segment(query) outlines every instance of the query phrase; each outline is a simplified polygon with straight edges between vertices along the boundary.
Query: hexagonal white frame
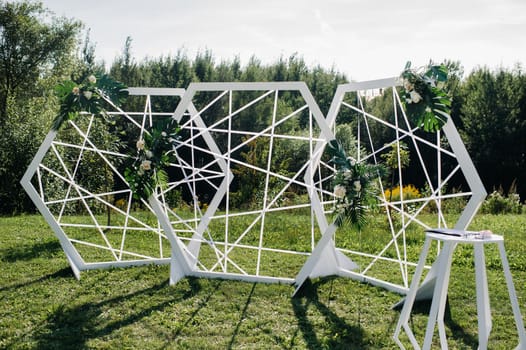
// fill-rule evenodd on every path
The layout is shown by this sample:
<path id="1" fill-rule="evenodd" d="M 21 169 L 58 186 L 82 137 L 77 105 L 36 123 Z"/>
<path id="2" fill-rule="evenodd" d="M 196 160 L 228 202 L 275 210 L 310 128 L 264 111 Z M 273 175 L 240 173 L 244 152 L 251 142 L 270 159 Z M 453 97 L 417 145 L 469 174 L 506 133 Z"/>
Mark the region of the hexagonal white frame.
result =
<path id="1" fill-rule="evenodd" d="M 307 278 L 329 275 L 338 275 L 370 283 L 403 294 L 407 293 L 410 281 L 407 270 L 408 265 L 416 266 L 416 262 L 409 262 L 406 257 L 402 260 L 399 254 L 397 263 L 401 266 L 403 285 L 399 285 L 367 274 L 367 271 L 377 259 L 383 259 L 382 255 L 389 245 L 396 241 L 400 233 L 396 234 L 392 231 L 392 239 L 383 251 L 374 256 L 373 263 L 368 266 L 364 272 L 356 272 L 333 258 L 335 250 L 341 254 L 341 249 L 335 246 L 333 238 L 337 228 L 332 224 L 326 230 L 312 254 L 296 278 L 296 294 Z M 441 131 L 447 139 L 452 152 L 457 159 L 461 170 L 471 191 L 471 197 L 461 215 L 453 227 L 457 229 L 466 229 L 475 215 L 487 194 L 477 172 L 453 122 L 450 118 Z M 341 108 L 345 104 L 344 99 L 346 93 L 393 88 L 393 103 L 402 105 L 395 88 L 401 84 L 397 77 L 378 80 L 352 83 L 339 85 L 332 102 L 327 117 L 327 122 L 331 127 L 335 127 L 336 118 Z M 418 293 L 417 299 L 430 299 L 436 276 L 436 270 L 440 260 L 450 258 L 454 246 L 444 244 L 436 261 L 427 275 Z M 408 137 L 416 144 L 414 132 L 417 128 L 408 131 L 400 129 L 397 125 L 389 125 L 404 137 Z M 405 212 L 402 198 L 401 211 L 401 217 L 407 217 L 411 221 L 416 219 L 410 214 Z M 440 184 L 429 200 L 436 200 L 442 196 L 437 192 L 441 189 L 442 184 Z M 362 106 L 356 111 L 366 116 L 375 117 L 367 114 Z M 438 135 L 436 149 L 441 152 L 440 138 Z M 402 107 L 402 114 L 400 118 L 407 122 L 407 118 Z M 440 206 L 438 206 L 438 216 L 442 216 Z M 388 205 L 385 198 L 383 198 L 384 205 Z M 402 230 L 402 234 L 405 235 L 405 226 Z M 399 142 L 400 134 L 395 141 Z M 420 222 L 424 228 L 431 228 L 425 226 Z M 405 239 L 403 243 L 405 249 Z M 328 256 L 327 252 L 332 252 Z M 331 266 L 327 270 L 326 266 Z"/>
<path id="2" fill-rule="evenodd" d="M 73 244 L 73 241 L 63 229 L 63 224 L 51 212 L 46 201 L 40 174 L 44 157 L 54 144 L 57 132 L 53 130 L 49 132 L 20 182 L 57 237 L 72 269 L 76 277 L 80 280 L 80 272 L 84 270 L 115 267 L 137 266 L 147 264 L 164 264 L 173 263 L 173 259 L 163 257 L 162 237 L 164 237 L 160 223 L 155 228 L 135 218 L 135 222 L 142 224 L 147 232 L 151 231 L 159 236 L 159 253 L 160 257 L 146 256 L 123 250 L 125 236 L 128 229 L 127 224 L 123 227 L 115 227 L 123 230 L 123 241 L 118 258 L 115 252 L 119 250 L 112 247 L 107 240 L 108 247 L 98 247 L 90 243 L 76 241 L 76 243 L 90 245 L 95 248 L 110 250 L 116 259 L 110 261 L 86 262 Z M 145 96 L 146 103 L 142 117 L 144 126 L 146 119 L 152 120 L 157 114 L 151 110 L 151 96 L 164 96 L 183 97 L 185 90 L 177 88 L 128 88 L 130 95 Z M 192 231 L 194 236 L 201 236 L 206 226 L 206 212 L 204 216 L 194 202 L 194 214 L 197 218 L 200 214 L 205 219 L 201 221 L 201 217 L 186 221 L 181 219 L 178 224 L 182 224 Z M 112 209 L 126 215 L 126 223 L 130 215 L 130 205 L 127 206 L 126 212 L 112 204 L 101 200 L 102 196 L 114 193 L 92 194 L 85 190 L 75 183 L 74 174 L 68 179 L 63 179 L 78 191 L 79 189 L 88 195 L 99 200 Z M 196 181 L 203 180 L 204 176 L 200 173 L 203 169 L 196 169 L 194 164 L 189 165 L 180 163 L 173 166 L 184 168 L 192 168 L 191 174 L 186 174 L 183 182 L 189 186 Z M 79 147 L 83 151 L 88 148 L 98 153 L 117 174 L 118 172 L 104 156 L 109 153 L 104 150 L 100 150 L 94 145 L 90 143 L 88 134 L 82 135 L 88 145 L 86 149 L 84 144 Z M 113 105 L 109 99 L 105 101 L 114 107 L 114 111 L 108 111 L 108 114 L 121 115 L 136 124 L 141 130 L 145 127 L 135 123 L 128 113 Z M 205 130 L 201 135 L 213 155 L 217 147 L 213 142 L 209 134 Z M 228 170 L 225 163 L 221 158 L 213 160 L 220 168 L 225 181 Z M 198 116 L 187 123 L 193 123 L 202 128 L 203 124 Z M 93 228 L 103 234 L 101 227 L 92 214 L 94 222 Z M 166 236 L 170 241 L 171 253 L 177 248 L 176 243 L 171 240 L 172 236 Z M 132 260 L 121 260 L 123 254 L 130 254 L 138 259 Z M 164 192 L 157 195 L 164 203 L 164 193 L 172 189 L 174 185 Z M 215 209 L 213 201 L 207 211 L 212 213 Z M 131 203 L 131 191 L 128 189 L 123 192 L 128 192 L 128 203 Z M 36 176 L 38 191 L 32 183 L 32 179 Z M 190 222 L 200 221 L 198 226 L 192 228 Z M 195 245 L 188 248 L 189 253 L 197 247 Z M 189 104 L 190 113 L 194 112 L 193 106 Z M 122 154 L 111 154 L 115 156 L 127 157 Z M 69 121 L 73 126 L 76 122 Z M 119 175 L 124 182 L 122 174 Z M 78 195 L 84 201 L 82 195 Z M 182 114 L 178 120 L 182 119 Z M 143 202 L 148 206 L 148 202 Z M 184 261 L 179 263 L 184 265 Z"/>
<path id="3" fill-rule="evenodd" d="M 292 178 L 283 177 L 285 181 L 289 181 L 288 186 L 292 183 L 303 185 L 308 191 L 311 207 L 321 232 L 325 231 L 328 225 L 321 201 L 318 195 L 319 191 L 314 183 L 313 174 L 318 164 L 327 141 L 334 137 L 312 95 L 304 82 L 266 82 L 264 83 L 192 83 L 188 88 L 174 114 L 177 119 L 188 109 L 196 92 L 220 92 L 219 96 L 202 109 L 205 110 L 222 97 L 235 91 L 263 91 L 262 95 L 235 111 L 232 110 L 231 98 L 229 104 L 229 114 L 220 121 L 230 120 L 237 113 L 261 98 L 274 94 L 276 101 L 279 91 L 298 91 L 306 103 L 304 107 L 308 108 L 312 119 L 320 129 L 321 135 L 317 140 L 310 133 L 309 142 L 317 141 L 307 163 L 302 168 L 305 172 L 303 183 L 296 179 L 299 173 Z M 252 282 L 264 282 L 293 283 L 295 279 L 286 277 L 272 276 L 259 274 L 260 261 L 258 256 L 256 273 L 221 271 L 205 270 L 196 266 L 196 256 L 190 258 L 175 233 L 171 231 L 168 218 L 164 216 L 163 206 L 152 199 L 152 206 L 159 217 L 165 231 L 171 236 L 177 247 L 174 251 L 170 282 L 174 283 L 182 277 L 190 275 L 198 277 L 211 277 L 216 278 L 235 279 Z M 215 155 L 224 159 L 228 164 L 241 162 L 231 157 L 232 152 L 248 142 L 264 135 L 274 138 L 279 136 L 275 131 L 275 122 L 258 133 L 252 133 L 249 139 L 232 149 L 228 146 L 226 153 Z M 349 268 L 355 266 L 352 262 L 334 249 L 333 253 L 337 255 L 340 262 Z M 268 186 L 269 176 L 277 176 L 266 169 L 257 169 L 266 174 L 266 189 Z M 220 242 L 226 247 L 234 247 L 238 242 L 230 243 L 226 237 L 224 242 Z M 267 208 L 264 203 L 260 217 L 264 216 L 271 204 Z M 225 187 L 221 192 L 227 193 L 227 187 L 231 179 L 225 183 Z M 266 251 L 279 253 L 277 249 L 267 248 Z M 257 249 L 259 255 L 264 248 L 260 245 Z M 217 123 L 207 127 L 210 132 Z M 229 250 L 220 255 L 227 258 Z M 286 187 L 279 192 L 278 197 L 284 192 Z M 228 220 L 229 216 L 228 211 L 224 218 Z M 218 242 L 207 242 L 214 245 Z M 297 111 L 286 117 L 293 116 Z M 186 262 L 178 265 L 177 262 Z M 274 110 L 273 120 L 276 116 Z M 261 237 L 264 233 L 262 228 Z M 275 107 L 277 102 L 273 102 Z M 231 132 L 230 128 L 227 132 Z"/>
<path id="4" fill-rule="evenodd" d="M 380 89 L 399 85 L 397 78 L 340 85 L 337 89 L 326 121 L 306 85 L 302 82 L 264 83 L 193 83 L 186 92 L 182 89 L 159 89 L 143 88 L 129 89 L 135 94 L 168 95 L 183 96 L 174 114 L 179 122 L 187 109 L 191 115 L 190 119 L 206 140 L 210 152 L 223 171 L 224 178 L 188 244 L 183 244 L 183 240 L 175 232 L 168 216 L 170 209 L 162 203 L 162 195 L 150 198 L 149 205 L 157 216 L 160 225 L 170 242 L 172 254 L 170 282 L 174 283 L 183 276 L 218 277 L 251 281 L 293 283 L 299 288 L 307 278 L 335 274 L 369 282 L 403 294 L 407 291 L 408 277 L 403 275 L 404 285 L 400 286 L 360 273 L 351 271 L 357 266 L 335 245 L 333 238 L 336 228 L 328 224 L 324 210 L 325 203 L 320 197 L 324 191 L 318 184 L 314 183 L 314 174 L 320 163 L 321 156 L 327 141 L 334 138 L 329 126 L 333 126 L 346 93 L 370 89 Z M 229 272 L 205 271 L 197 267 L 200 246 L 206 229 L 220 202 L 225 195 L 232 178 L 232 174 L 226 162 L 231 161 L 230 154 L 221 154 L 209 133 L 208 129 L 191 103 L 192 98 L 197 91 L 254 91 L 258 90 L 270 93 L 286 90 L 296 90 L 300 92 L 311 112 L 321 132 L 306 168 L 304 183 L 308 189 L 312 209 L 322 236 L 295 279 Z M 158 259 L 148 258 L 140 260 L 115 261 L 86 264 L 51 213 L 31 182 L 32 177 L 37 173 L 40 163 L 53 143 L 56 133 L 52 131 L 47 136 L 25 174 L 21 183 L 55 233 L 77 278 L 79 278 L 81 270 L 114 266 L 128 266 L 152 263 L 168 263 L 167 259 Z M 471 198 L 454 227 L 458 229 L 466 229 L 486 195 L 485 190 L 455 127 L 451 120 L 444 126 L 443 131 L 471 190 Z M 421 292 L 422 297 L 429 297 L 427 292 L 433 284 L 436 273 L 435 263 L 427 276 Z M 437 260 L 449 258 L 453 247 L 444 246 Z M 118 109 L 118 113 L 126 114 L 122 110 Z"/>

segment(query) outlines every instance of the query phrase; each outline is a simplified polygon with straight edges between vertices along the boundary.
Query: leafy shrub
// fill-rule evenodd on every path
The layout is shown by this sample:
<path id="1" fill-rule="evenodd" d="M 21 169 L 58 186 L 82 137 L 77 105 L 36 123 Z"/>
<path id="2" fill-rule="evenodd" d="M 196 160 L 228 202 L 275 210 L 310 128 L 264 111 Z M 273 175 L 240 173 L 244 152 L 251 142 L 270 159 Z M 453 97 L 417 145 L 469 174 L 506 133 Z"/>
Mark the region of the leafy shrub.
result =
<path id="1" fill-rule="evenodd" d="M 165 193 L 165 200 L 169 207 L 172 208 L 176 208 L 180 207 L 183 203 L 182 189 L 174 189 Z"/>
<path id="2" fill-rule="evenodd" d="M 454 198 L 449 198 L 442 201 L 441 204 L 441 208 L 443 213 L 450 214 L 459 214 L 465 209 L 467 202 L 467 201 L 466 197 L 452 197 Z"/>
<path id="3" fill-rule="evenodd" d="M 467 198 L 463 196 L 457 196 L 459 197 L 443 198 L 440 202 L 441 212 L 448 214 L 457 214 L 461 213 L 464 209 L 467 203 Z M 429 213 L 438 213 L 437 205 L 437 201 L 431 200 L 424 209 L 424 212 Z M 443 185 L 441 191 L 442 194 L 454 194 L 464 192 L 459 188 L 453 188 L 450 192 L 446 185 Z M 426 197 L 431 197 L 432 192 L 428 184 L 426 184 L 422 190 L 422 194 Z"/>
<path id="4" fill-rule="evenodd" d="M 1 215 L 34 211 L 34 206 L 20 184 L 21 179 L 34 156 L 47 132 L 47 127 L 53 114 L 53 101 L 41 97 L 27 100 L 23 105 L 18 103 L 14 98 L 8 100 L 8 113 L 4 118 L 5 127 L 0 128 L 0 182 L 0 211 Z"/>
<path id="5" fill-rule="evenodd" d="M 523 207 L 521 203 L 519 194 L 515 193 L 509 193 L 507 197 L 503 194 L 502 190 L 495 190 L 489 195 L 482 205 L 481 212 L 487 214 L 518 214 L 522 213 Z"/>

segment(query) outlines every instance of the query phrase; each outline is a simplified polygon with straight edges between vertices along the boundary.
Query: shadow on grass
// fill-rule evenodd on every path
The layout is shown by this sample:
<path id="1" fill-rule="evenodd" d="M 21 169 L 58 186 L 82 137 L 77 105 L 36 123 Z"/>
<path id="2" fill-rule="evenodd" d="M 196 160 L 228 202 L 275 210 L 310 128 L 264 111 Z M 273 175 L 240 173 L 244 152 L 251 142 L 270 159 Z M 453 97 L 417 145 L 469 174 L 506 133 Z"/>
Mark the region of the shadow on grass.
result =
<path id="1" fill-rule="evenodd" d="M 70 307 L 62 305 L 53 312 L 47 319 L 47 327 L 36 338 L 37 343 L 36 348 L 41 349 L 86 349 L 86 344 L 90 339 L 103 338 L 121 328 L 137 322 L 144 318 L 164 309 L 175 302 L 185 300 L 194 296 L 201 291 L 201 287 L 196 279 L 188 278 L 190 289 L 181 295 L 173 297 L 167 297 L 164 301 L 153 304 L 146 302 L 141 306 L 144 299 L 148 300 L 157 294 L 161 289 L 169 287 L 166 281 L 135 292 L 122 295 L 98 302 L 90 302 L 74 307 Z M 116 317 L 105 322 L 106 315 L 113 308 L 117 309 L 122 308 L 126 309 L 126 315 Z M 199 311 L 195 310 L 194 316 Z M 198 309 L 205 306 L 201 305 Z M 213 294 L 214 290 L 209 293 Z"/>
<path id="2" fill-rule="evenodd" d="M 223 280 L 216 280 L 215 285 L 210 291 L 206 297 L 199 304 L 192 314 L 188 318 L 181 327 L 176 330 L 172 336 L 172 340 L 175 340 L 182 332 L 192 321 L 200 311 L 207 305 L 213 294 L 217 291 L 219 287 Z M 198 279 L 193 277 L 187 277 L 193 292 L 195 287 L 199 286 L 199 289 L 194 292 L 192 296 L 198 293 L 200 289 L 200 285 L 198 283 Z"/>
<path id="3" fill-rule="evenodd" d="M 21 245 L 0 250 L 0 260 L 7 262 L 14 262 L 22 260 L 26 261 L 34 259 L 38 257 L 48 257 L 52 256 L 56 252 L 62 250 L 60 244 L 57 240 L 47 241 L 47 242 L 32 244 Z"/>
<path id="4" fill-rule="evenodd" d="M 322 302 L 319 299 L 317 289 L 319 285 L 325 283 L 330 279 L 321 279 L 314 284 L 308 279 L 300 291 L 299 296 L 292 299 L 292 306 L 298 322 L 299 328 L 309 349 L 318 349 L 322 348 L 337 349 L 347 349 L 351 350 L 356 349 L 367 349 L 368 347 L 364 340 L 364 332 L 361 326 L 349 325 Z M 323 343 L 318 339 L 315 326 L 309 321 L 308 314 L 308 310 L 311 306 L 315 307 L 325 318 L 327 323 L 325 326 L 331 336 L 329 340 Z"/>
<path id="5" fill-rule="evenodd" d="M 9 285 L 0 288 L 0 292 L 19 289 L 42 282 L 49 279 L 64 278 L 74 278 L 74 275 L 70 267 L 66 267 L 53 273 L 45 275 L 37 279 L 31 280 L 21 283 Z"/>
<path id="6" fill-rule="evenodd" d="M 250 303 L 255 290 L 256 284 L 255 282 L 252 287 L 246 302 L 242 311 L 241 314 L 240 318 L 233 332 L 232 337 L 227 348 L 228 349 L 232 349 L 241 324 L 246 317 L 247 315 L 247 310 Z"/>
<path id="7" fill-rule="evenodd" d="M 444 312 L 444 324 L 450 329 L 452 334 L 451 338 L 453 339 L 460 340 L 464 344 L 469 347 L 474 349 L 478 348 L 478 337 L 471 334 L 466 333 L 462 327 L 452 318 L 451 310 L 449 301 L 449 297 L 446 301 L 446 304 Z M 432 300 L 419 300 L 414 303 L 412 310 L 411 315 L 415 314 L 419 314 L 423 315 L 428 316 L 431 308 Z M 415 328 L 412 321 L 412 316 L 409 321 L 413 332 L 415 332 Z M 397 311 L 401 311 L 403 303 L 396 308 Z M 435 330 L 436 332 L 436 325 Z"/>

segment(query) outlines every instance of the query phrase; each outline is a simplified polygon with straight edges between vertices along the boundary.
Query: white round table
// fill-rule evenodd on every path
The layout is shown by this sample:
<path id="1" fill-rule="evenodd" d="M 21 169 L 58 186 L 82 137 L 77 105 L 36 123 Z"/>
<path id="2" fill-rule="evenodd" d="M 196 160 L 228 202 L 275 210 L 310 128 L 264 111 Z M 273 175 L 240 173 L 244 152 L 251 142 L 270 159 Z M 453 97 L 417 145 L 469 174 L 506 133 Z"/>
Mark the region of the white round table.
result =
<path id="1" fill-rule="evenodd" d="M 398 336 L 403 328 L 415 349 L 421 349 L 408 323 L 430 246 L 433 240 L 444 242 L 444 249 L 449 248 L 449 253 L 438 261 L 436 281 L 433 292 L 433 297 L 423 345 L 422 349 L 426 350 L 431 348 L 433 334 L 436 324 L 438 327 L 441 349 L 447 349 L 447 340 L 443 322 L 453 253 L 457 244 L 472 244 L 474 248 L 474 258 L 475 266 L 479 348 L 481 350 L 487 349 L 488 340 L 492 325 L 484 252 L 484 244 L 497 244 L 499 249 L 501 259 L 511 304 L 519 337 L 519 344 L 516 349 L 526 350 L 526 337 L 525 330 L 504 246 L 504 240 L 502 236 L 494 234 L 484 239 L 476 238 L 476 236 L 464 234 L 460 236 L 428 232 L 420 256 L 419 261 L 403 306 L 393 338 L 401 349 L 405 349 Z"/>

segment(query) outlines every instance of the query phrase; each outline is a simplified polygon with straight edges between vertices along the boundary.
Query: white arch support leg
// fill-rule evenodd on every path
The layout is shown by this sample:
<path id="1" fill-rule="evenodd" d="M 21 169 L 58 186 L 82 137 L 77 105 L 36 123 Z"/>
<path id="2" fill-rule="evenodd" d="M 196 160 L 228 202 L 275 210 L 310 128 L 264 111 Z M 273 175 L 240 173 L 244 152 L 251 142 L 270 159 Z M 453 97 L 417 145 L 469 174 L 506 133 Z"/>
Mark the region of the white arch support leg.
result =
<path id="1" fill-rule="evenodd" d="M 331 275 L 340 275 L 344 270 L 349 271 L 358 268 L 358 265 L 346 256 L 337 250 L 336 250 L 333 239 L 335 233 L 337 229 L 336 225 L 332 224 L 327 227 L 316 247 L 296 277 L 294 284 L 296 288 L 293 294 L 294 297 L 297 294 L 308 278 L 312 278 Z"/>
<path id="2" fill-rule="evenodd" d="M 170 240 L 172 257 L 170 264 L 170 285 L 173 285 L 186 276 L 190 274 L 191 269 L 190 268 L 188 256 L 185 252 L 183 243 L 180 240 L 175 234 L 172 226 L 167 216 L 156 197 L 153 194 L 148 201 L 158 220 L 162 228 L 167 234 L 168 239 Z"/>

